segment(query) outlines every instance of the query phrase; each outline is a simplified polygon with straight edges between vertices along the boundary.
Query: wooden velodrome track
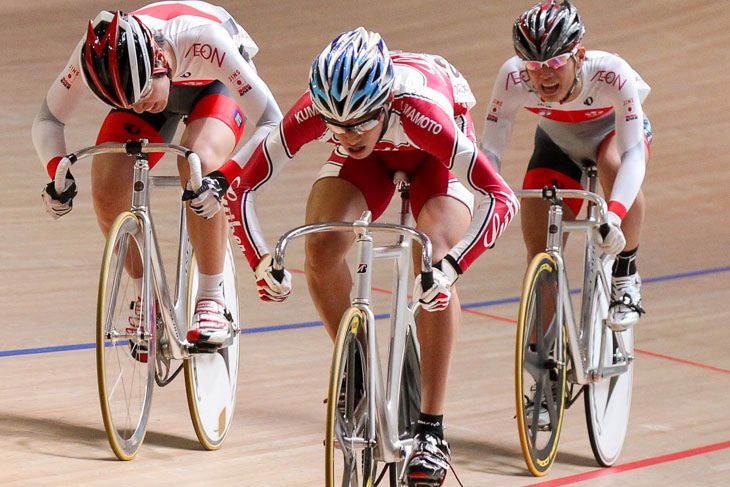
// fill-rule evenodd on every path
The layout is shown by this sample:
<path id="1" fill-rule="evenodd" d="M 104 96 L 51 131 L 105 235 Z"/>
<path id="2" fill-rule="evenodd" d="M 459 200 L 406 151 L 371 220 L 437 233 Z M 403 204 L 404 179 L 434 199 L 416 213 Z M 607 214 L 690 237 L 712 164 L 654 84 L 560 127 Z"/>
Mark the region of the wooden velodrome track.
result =
<path id="1" fill-rule="evenodd" d="M 510 227 L 495 249 L 488 251 L 458 284 L 465 314 L 450 384 L 446 418 L 455 467 L 465 486 L 541 486 L 578 485 L 687 486 L 730 485 L 730 227 L 726 209 L 730 203 L 730 123 L 727 87 L 729 4 L 724 1 L 576 1 L 587 25 L 586 47 L 618 52 L 640 72 L 653 89 L 644 106 L 654 127 L 652 158 L 644 188 L 648 203 L 639 264 L 644 281 L 643 296 L 647 312 L 637 329 L 637 355 L 630 429 L 618 467 L 599 470 L 591 454 L 581 401 L 567 411 L 559 455 L 548 477 L 531 478 L 521 457 L 513 406 L 514 321 L 525 258 L 518 222 Z M 93 344 L 98 267 L 104 240 L 96 225 L 90 199 L 88 163 L 74 169 L 80 192 L 74 212 L 55 223 L 45 215 L 38 193 L 46 178 L 30 141 L 30 125 L 51 82 L 59 73 L 89 20 L 102 8 L 134 9 L 139 2 L 54 0 L 50 2 L 3 0 L 0 6 L 1 69 L 0 166 L 0 331 L 0 486 L 175 485 L 322 486 L 324 405 L 331 347 L 310 301 L 302 274 L 295 273 L 293 297 L 279 305 L 259 302 L 248 266 L 239 258 L 243 334 L 238 402 L 232 431 L 221 451 L 202 451 L 189 420 L 182 379 L 155 393 L 149 431 L 140 454 L 131 462 L 117 462 L 107 443 L 98 406 Z M 355 2 L 227 0 L 221 2 L 251 34 L 262 50 L 254 61 L 285 112 L 305 88 L 310 61 L 337 33 L 362 25 L 381 32 L 390 48 L 442 54 L 466 75 L 479 102 L 473 112 L 479 136 L 494 77 L 501 63 L 511 54 L 511 21 L 533 1 L 412 0 Z M 301 222 L 308 188 L 329 148 L 315 145 L 306 148 L 279 180 L 277 189 L 258 200 L 269 241 Z M 524 112 L 503 165 L 507 182 L 519 187 L 530 154 L 535 117 Z M 89 97 L 66 133 L 69 151 L 92 144 L 106 109 Z M 156 200 L 161 214 L 173 215 L 175 194 Z M 302 244 L 294 245 L 289 266 L 302 269 Z M 158 218 L 161 235 L 172 235 L 172 225 Z M 445 485 L 458 485 L 451 474 Z M 386 288 L 387 278 L 375 283 Z"/>

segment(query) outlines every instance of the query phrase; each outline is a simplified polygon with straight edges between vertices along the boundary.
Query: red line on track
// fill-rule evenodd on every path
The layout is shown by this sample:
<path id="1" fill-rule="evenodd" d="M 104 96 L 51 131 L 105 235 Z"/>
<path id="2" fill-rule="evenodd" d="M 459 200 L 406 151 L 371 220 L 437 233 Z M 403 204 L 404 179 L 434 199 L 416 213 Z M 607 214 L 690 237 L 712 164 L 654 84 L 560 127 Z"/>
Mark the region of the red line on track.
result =
<path id="1" fill-rule="evenodd" d="M 524 487 L 558 487 L 596 478 L 620 473 L 632 470 L 669 462 L 684 459 L 690 457 L 730 448 L 730 441 L 715 444 L 674 453 L 629 463 L 608 468 L 597 469 L 592 471 L 548 481 L 528 484 Z"/>
<path id="2" fill-rule="evenodd" d="M 490 318 L 500 321 L 504 321 L 509 323 L 516 324 L 517 322 L 516 320 L 498 316 L 485 313 L 477 311 L 470 309 L 462 308 L 462 312 Z"/>
<path id="3" fill-rule="evenodd" d="M 641 354 L 664 359 L 680 363 L 727 374 L 730 374 L 730 370 L 703 364 L 682 359 L 643 350 L 635 349 L 635 352 Z M 485 317 L 500 321 L 516 324 L 516 320 L 489 314 L 478 311 L 472 309 L 462 308 L 463 312 Z M 386 294 L 392 294 L 392 292 L 388 290 L 376 288 L 373 288 L 374 291 Z M 301 270 L 293 269 L 290 271 L 297 273 L 305 273 Z"/>
<path id="4" fill-rule="evenodd" d="M 647 351 L 641 350 L 636 349 L 635 351 L 642 354 L 658 358 L 669 360 L 688 365 L 690 365 L 710 370 L 723 373 L 730 374 L 730 370 L 699 363 L 677 358 L 665 355 Z"/>

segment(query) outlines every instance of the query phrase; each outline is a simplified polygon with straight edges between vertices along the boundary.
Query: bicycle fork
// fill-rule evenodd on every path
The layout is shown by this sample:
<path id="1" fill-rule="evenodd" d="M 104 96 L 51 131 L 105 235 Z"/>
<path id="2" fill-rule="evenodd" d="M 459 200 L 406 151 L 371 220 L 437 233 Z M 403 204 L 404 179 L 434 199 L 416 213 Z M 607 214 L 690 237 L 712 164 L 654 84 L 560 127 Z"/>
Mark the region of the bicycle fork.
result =
<path id="1" fill-rule="evenodd" d="M 382 371 L 374 316 L 371 306 L 371 284 L 372 278 L 370 266 L 374 258 L 395 257 L 399 270 L 396 295 L 408 299 L 403 287 L 407 285 L 408 256 L 402 243 L 392 246 L 374 248 L 372 237 L 367 229 L 370 219 L 370 212 L 365 212 L 361 218 L 353 224 L 355 230 L 358 253 L 357 259 L 358 265 L 356 272 L 359 278 L 355 280 L 353 306 L 361 310 L 367 317 L 366 337 L 368 350 L 369 364 L 367 377 L 368 389 L 375 392 L 368 397 L 369 417 L 374 419 L 368 425 L 367 437 L 363 439 L 364 446 L 375 447 L 376 457 L 386 463 L 392 463 L 404 456 L 399 441 L 397 427 L 392 427 L 393 421 L 397 425 L 398 396 L 392 392 L 399 390 L 400 372 L 404 358 L 400 356 L 388 363 L 388 372 L 387 395 L 382 378 Z M 390 340 L 400 343 L 401 349 L 405 348 L 405 333 L 396 334 L 394 329 Z M 403 317 L 395 316 L 396 320 L 402 321 Z M 393 303 L 394 308 L 399 304 Z"/>

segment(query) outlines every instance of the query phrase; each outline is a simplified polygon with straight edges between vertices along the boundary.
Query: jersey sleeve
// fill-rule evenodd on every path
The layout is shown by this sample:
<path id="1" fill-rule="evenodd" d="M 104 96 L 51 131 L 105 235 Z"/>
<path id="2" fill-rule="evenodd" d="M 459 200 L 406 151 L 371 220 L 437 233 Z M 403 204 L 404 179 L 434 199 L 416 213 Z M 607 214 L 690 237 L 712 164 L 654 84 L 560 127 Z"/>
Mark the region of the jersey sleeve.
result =
<path id="1" fill-rule="evenodd" d="M 32 124 L 32 140 L 41 163 L 45 166 L 49 176 L 53 177 L 58 160 L 67 154 L 64 133 L 66 124 L 71 118 L 77 107 L 81 102 L 87 90 L 81 77 L 79 59 L 82 43 L 79 42 L 65 66 L 49 88 L 44 101 Z"/>
<path id="2" fill-rule="evenodd" d="M 420 148 L 441 160 L 463 184 L 469 185 L 476 194 L 476 207 L 470 226 L 460 240 L 449 252 L 450 260 L 456 263 L 463 272 L 487 249 L 492 247 L 519 209 L 519 204 L 513 192 L 489 161 L 487 157 L 477 146 L 474 140 L 458 128 L 452 114 L 448 113 L 436 104 L 420 99 L 404 99 L 402 121 L 404 129 L 411 140 Z"/>
<path id="3" fill-rule="evenodd" d="M 232 160 L 223 167 L 222 171 L 231 182 L 231 186 L 226 196 L 226 210 L 234 235 L 234 239 L 244 254 L 253 270 L 262 257 L 270 252 L 266 244 L 256 211 L 256 195 L 268 186 L 280 173 L 286 165 L 305 144 L 321 137 L 326 131 L 326 127 L 312 106 L 310 97 L 307 91 L 278 124 L 255 149 L 248 162 Z"/>
<path id="4" fill-rule="evenodd" d="M 621 162 L 611 193 L 608 204 L 609 210 L 623 218 L 634 202 L 643 182 L 646 168 L 646 147 L 644 139 L 644 117 L 641 99 L 647 95 L 639 90 L 647 85 L 636 76 L 632 68 L 623 60 L 616 57 L 616 61 L 620 64 L 618 73 L 625 74 L 626 83 L 622 85 L 616 84 L 612 92 L 615 116 L 616 146 Z"/>
<path id="5" fill-rule="evenodd" d="M 492 92 L 489 105 L 487 109 L 482 137 L 479 148 L 486 154 L 497 169 L 501 172 L 501 160 L 511 139 L 515 118 L 526 90 L 526 71 L 520 69 L 519 61 L 515 61 L 515 58 L 511 58 L 502 65 L 497 76 Z"/>
<path id="6" fill-rule="evenodd" d="M 240 107 L 246 120 L 255 122 L 255 127 L 249 139 L 234 154 L 233 159 L 245 161 L 250 158 L 254 150 L 281 119 L 282 115 L 278 105 L 268 86 L 258 75 L 252 62 L 247 61 L 239 51 L 236 43 L 227 31 L 217 24 L 209 24 L 192 30 L 188 33 L 189 37 L 197 30 L 198 35 L 195 39 L 196 43 L 214 46 L 217 51 L 215 57 L 208 60 L 201 57 L 200 60 L 205 67 L 210 79 L 216 79 L 225 84 Z M 187 49 L 183 55 L 187 56 L 195 54 L 195 49 Z"/>

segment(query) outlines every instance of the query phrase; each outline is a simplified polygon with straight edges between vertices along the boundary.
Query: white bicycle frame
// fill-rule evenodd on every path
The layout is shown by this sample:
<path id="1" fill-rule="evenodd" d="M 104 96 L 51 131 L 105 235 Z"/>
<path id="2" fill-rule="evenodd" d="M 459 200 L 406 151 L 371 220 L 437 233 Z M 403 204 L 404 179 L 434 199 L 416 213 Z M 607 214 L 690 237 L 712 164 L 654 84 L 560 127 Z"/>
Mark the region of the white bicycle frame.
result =
<path id="1" fill-rule="evenodd" d="M 189 307 L 187 291 L 189 262 L 193 255 L 193 250 L 185 229 L 186 216 L 184 207 L 181 208 L 181 213 L 177 271 L 174 300 L 170 294 L 156 234 L 149 210 L 149 183 L 155 186 L 179 187 L 179 178 L 175 176 L 149 176 L 149 169 L 148 153 L 166 152 L 185 156 L 190 166 L 191 184 L 193 190 L 200 187 L 202 177 L 200 160 L 196 154 L 184 147 L 178 145 L 162 143 L 149 143 L 145 140 L 122 143 L 107 143 L 82 149 L 63 158 L 57 168 L 54 180 L 55 188 L 58 194 L 62 192 L 66 175 L 71 165 L 83 158 L 106 153 L 124 153 L 135 157 L 133 194 L 131 212 L 140 220 L 144 237 L 143 260 L 144 268 L 152 268 L 152 273 L 144 273 L 142 292 L 146 295 L 146 303 L 154 303 L 153 297 L 157 297 L 168 339 L 163 345 L 163 350 L 169 354 L 169 358 L 181 360 L 189 358 L 191 344 L 180 334 L 185 332 Z M 151 307 L 142 311 L 142 319 L 145 325 L 146 338 L 151 338 L 155 317 L 155 310 Z M 153 345 L 149 353 L 154 353 L 157 347 Z M 121 339 L 133 337 L 119 337 Z"/>
<path id="2" fill-rule="evenodd" d="M 557 319 L 559 336 L 557 357 L 563 357 L 563 322 L 567 333 L 568 347 L 573 364 L 572 375 L 572 382 L 583 385 L 622 374 L 627 371 L 634 355 L 628 353 L 621 333 L 615 334 L 624 362 L 605 368 L 601 359 L 597 369 L 590 369 L 588 365 L 592 363 L 590 355 L 595 349 L 590 342 L 594 336 L 586 330 L 591 324 L 591 315 L 594 304 L 593 284 L 598 276 L 607 305 L 610 301 L 610 279 L 613 257 L 606 255 L 598 256 L 592 231 L 604 221 L 607 210 L 606 201 L 595 192 L 595 179 L 591 178 L 590 191 L 547 188 L 540 190 L 523 190 L 514 192 L 520 198 L 541 198 L 551 202 L 548 220 L 548 238 L 545 252 L 554 259 L 558 272 L 558 300 Z M 586 233 L 587 242 L 584 265 L 580 322 L 576 321 L 571 299 L 567 273 L 562 255 L 564 233 L 577 230 Z M 563 221 L 563 214 L 560 202 L 562 198 L 577 198 L 589 201 L 588 215 L 583 220 Z M 563 367 L 568 364 L 558 363 Z"/>
<path id="3" fill-rule="evenodd" d="M 376 445 L 358 445 L 362 448 L 376 446 L 376 459 L 389 464 L 403 458 L 407 445 L 412 439 L 400 440 L 398 436 L 398 403 L 401 386 L 401 375 L 405 354 L 407 330 L 416 320 L 409 322 L 408 318 L 414 314 L 417 303 L 408 304 L 408 288 L 411 260 L 411 240 L 418 240 L 422 246 L 421 270 L 423 282 L 429 287 L 432 280 L 432 246 L 427 235 L 406 225 L 409 214 L 406 200 L 401 210 L 401 224 L 372 223 L 370 211 L 363 212 L 361 218 L 351 223 L 345 222 L 320 223 L 301 226 L 287 232 L 279 239 L 274 253 L 273 268 L 282 272 L 286 246 L 292 239 L 314 233 L 337 231 L 354 231 L 356 238 L 357 258 L 352 301 L 350 306 L 363 311 L 368 318 L 367 337 L 368 349 L 376 352 L 368 356 L 368 389 L 376 392 L 369 396 L 369 409 L 376 412 L 377 421 L 370 421 L 370 438 L 379 438 Z M 372 264 L 375 259 L 394 259 L 394 289 L 391 301 L 391 330 L 387 377 L 384 384 L 376 330 L 371 298 Z M 384 246 L 374 246 L 372 231 L 393 233 L 399 236 L 395 244 Z M 416 329 L 411 329 L 412 336 L 416 341 Z"/>

